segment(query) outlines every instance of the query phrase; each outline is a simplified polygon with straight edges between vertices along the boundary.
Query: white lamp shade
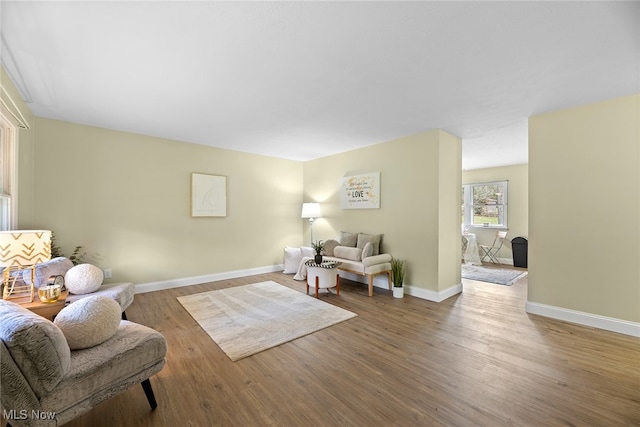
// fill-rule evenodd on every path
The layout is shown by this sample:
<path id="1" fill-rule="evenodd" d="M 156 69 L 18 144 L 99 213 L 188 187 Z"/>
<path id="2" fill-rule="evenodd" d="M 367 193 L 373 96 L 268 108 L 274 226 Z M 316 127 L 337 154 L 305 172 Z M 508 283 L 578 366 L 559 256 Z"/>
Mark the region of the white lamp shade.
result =
<path id="1" fill-rule="evenodd" d="M 47 230 L 15 230 L 13 231 L 0 231 L 0 267 L 26 266 L 33 265 L 50 260 L 51 256 L 51 231 Z"/>
<path id="2" fill-rule="evenodd" d="M 319 203 L 303 203 L 302 209 L 301 218 L 317 218 L 321 217 L 320 207 Z"/>

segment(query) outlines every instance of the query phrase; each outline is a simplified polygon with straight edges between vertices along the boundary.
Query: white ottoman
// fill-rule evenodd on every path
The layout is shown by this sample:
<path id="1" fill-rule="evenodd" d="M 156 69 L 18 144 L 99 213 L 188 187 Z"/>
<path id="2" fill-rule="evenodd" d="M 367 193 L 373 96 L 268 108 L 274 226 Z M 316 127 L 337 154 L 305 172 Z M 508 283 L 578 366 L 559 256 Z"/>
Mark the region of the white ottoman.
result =
<path id="1" fill-rule="evenodd" d="M 309 288 L 311 287 L 315 288 L 315 297 L 318 298 L 319 289 L 336 287 L 336 294 L 339 295 L 340 289 L 339 276 L 337 267 L 341 264 L 339 262 L 331 261 L 327 261 L 317 264 L 312 260 L 306 262 L 307 270 L 307 281 L 306 292 L 309 293 Z"/>

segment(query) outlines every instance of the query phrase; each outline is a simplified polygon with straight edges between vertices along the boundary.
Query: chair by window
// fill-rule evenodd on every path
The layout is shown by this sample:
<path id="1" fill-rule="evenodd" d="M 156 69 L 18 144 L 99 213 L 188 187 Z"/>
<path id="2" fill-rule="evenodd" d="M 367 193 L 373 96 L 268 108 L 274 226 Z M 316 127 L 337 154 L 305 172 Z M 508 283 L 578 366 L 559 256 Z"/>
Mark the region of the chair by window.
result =
<path id="1" fill-rule="evenodd" d="M 478 245 L 480 249 L 481 253 L 481 261 L 484 261 L 487 257 L 492 263 L 499 264 L 498 258 L 497 256 L 503 244 L 506 237 L 507 233 L 506 231 L 498 231 L 495 238 L 493 243 L 491 246 L 485 245 Z"/>

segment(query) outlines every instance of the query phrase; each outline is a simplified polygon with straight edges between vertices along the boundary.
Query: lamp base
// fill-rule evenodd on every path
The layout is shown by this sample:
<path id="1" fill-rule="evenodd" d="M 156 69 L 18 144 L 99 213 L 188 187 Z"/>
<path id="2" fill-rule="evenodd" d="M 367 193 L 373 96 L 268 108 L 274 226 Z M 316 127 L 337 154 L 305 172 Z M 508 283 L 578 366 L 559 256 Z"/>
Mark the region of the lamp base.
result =
<path id="1" fill-rule="evenodd" d="M 29 266 L 12 266 L 4 268 L 2 279 L 2 291 L 3 299 L 8 300 L 15 300 L 16 303 L 28 303 L 33 302 L 35 291 L 35 265 Z M 30 268 L 31 278 L 31 285 L 27 284 L 23 279 L 23 271 Z"/>

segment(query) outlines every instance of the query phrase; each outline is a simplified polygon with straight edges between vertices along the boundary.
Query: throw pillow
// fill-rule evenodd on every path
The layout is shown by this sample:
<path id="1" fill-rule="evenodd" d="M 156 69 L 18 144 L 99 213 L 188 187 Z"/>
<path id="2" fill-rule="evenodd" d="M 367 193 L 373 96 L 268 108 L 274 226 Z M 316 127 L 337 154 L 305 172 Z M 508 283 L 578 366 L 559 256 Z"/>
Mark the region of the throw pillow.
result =
<path id="1" fill-rule="evenodd" d="M 373 245 L 371 242 L 367 242 L 364 247 L 362 251 L 362 259 L 364 259 L 373 255 Z"/>
<path id="2" fill-rule="evenodd" d="M 68 270 L 65 275 L 65 284 L 68 290 L 73 294 L 88 294 L 94 292 L 100 288 L 104 277 L 102 270 L 96 266 L 89 264 L 79 264 Z"/>
<path id="3" fill-rule="evenodd" d="M 362 258 L 362 249 L 357 248 L 353 247 L 337 246 L 334 249 L 334 256 L 340 258 L 349 260 L 360 261 Z"/>
<path id="4" fill-rule="evenodd" d="M 121 307 L 117 302 L 108 297 L 96 295 L 81 299 L 63 308 L 55 318 L 54 323 L 63 333 L 71 350 L 75 350 L 93 347 L 106 341 L 116 333 L 120 324 L 121 316 Z"/>
<path id="5" fill-rule="evenodd" d="M 324 254 L 327 256 L 334 256 L 333 251 L 336 247 L 340 245 L 340 244 L 341 243 L 336 240 L 330 239 L 325 242 L 324 243 Z"/>
<path id="6" fill-rule="evenodd" d="M 293 274 L 297 273 L 302 257 L 301 248 L 284 247 L 284 274 Z"/>
<path id="7" fill-rule="evenodd" d="M 357 243 L 358 234 L 357 233 L 353 233 L 342 231 L 341 230 L 340 243 L 341 246 L 350 247 L 356 247 Z"/>
<path id="8" fill-rule="evenodd" d="M 374 235 L 359 233 L 357 236 L 357 243 L 356 247 L 364 249 L 365 244 L 371 242 L 373 246 L 373 255 L 378 255 L 380 252 L 380 246 L 382 235 Z"/>
<path id="9" fill-rule="evenodd" d="M 300 248 L 302 256 L 303 257 L 308 257 L 313 258 L 315 254 L 315 250 L 311 247 L 304 247 L 304 246 Z"/>

